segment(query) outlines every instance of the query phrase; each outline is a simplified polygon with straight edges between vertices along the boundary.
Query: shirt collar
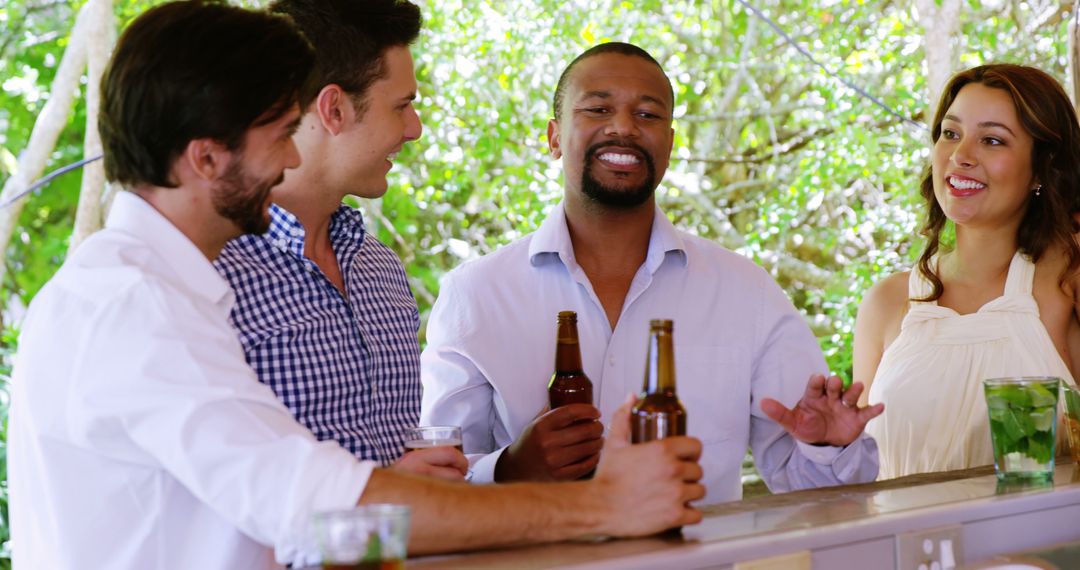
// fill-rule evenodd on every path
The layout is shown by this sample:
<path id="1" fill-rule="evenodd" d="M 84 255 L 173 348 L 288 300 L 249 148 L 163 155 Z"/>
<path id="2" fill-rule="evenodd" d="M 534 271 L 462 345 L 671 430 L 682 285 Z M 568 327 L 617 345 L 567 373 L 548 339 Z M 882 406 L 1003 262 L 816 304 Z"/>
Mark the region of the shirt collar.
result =
<path id="1" fill-rule="evenodd" d="M 273 202 L 269 207 L 270 224 L 265 236 L 275 247 L 298 256 L 303 256 L 303 246 L 306 233 L 304 228 L 295 215 Z"/>
<path id="2" fill-rule="evenodd" d="M 138 239 L 165 260 L 173 271 L 175 278 L 191 291 L 228 310 L 232 308 L 233 296 L 231 288 L 197 246 L 165 217 L 141 197 L 129 191 L 121 191 L 116 194 L 105 224 L 106 228 L 122 232 Z"/>
<path id="3" fill-rule="evenodd" d="M 288 211 L 280 205 L 272 203 L 269 209 L 270 225 L 265 237 L 277 248 L 301 258 L 304 257 L 304 244 L 306 236 L 306 230 L 295 215 Z M 342 235 L 363 235 L 365 228 L 362 214 L 356 209 L 343 204 L 332 214 L 329 233 L 332 244 L 336 243 Z"/>
<path id="4" fill-rule="evenodd" d="M 529 257 L 531 265 L 538 266 L 559 259 L 567 266 L 577 265 L 566 221 L 564 206 L 560 201 L 533 236 L 529 246 Z M 683 238 L 657 205 L 654 212 L 654 218 L 645 265 L 651 274 L 657 270 L 669 254 L 679 257 L 685 267 L 688 263 L 685 246 Z"/>

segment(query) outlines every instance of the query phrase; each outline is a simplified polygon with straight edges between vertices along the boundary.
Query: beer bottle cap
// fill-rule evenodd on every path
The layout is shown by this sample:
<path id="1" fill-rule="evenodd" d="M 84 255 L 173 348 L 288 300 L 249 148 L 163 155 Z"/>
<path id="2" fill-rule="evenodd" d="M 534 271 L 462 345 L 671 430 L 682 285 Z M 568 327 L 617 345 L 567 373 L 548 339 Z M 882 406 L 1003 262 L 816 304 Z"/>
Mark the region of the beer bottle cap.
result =
<path id="1" fill-rule="evenodd" d="M 650 322 L 650 328 L 655 329 L 660 329 L 671 332 L 673 328 L 673 320 L 669 319 L 652 319 Z"/>

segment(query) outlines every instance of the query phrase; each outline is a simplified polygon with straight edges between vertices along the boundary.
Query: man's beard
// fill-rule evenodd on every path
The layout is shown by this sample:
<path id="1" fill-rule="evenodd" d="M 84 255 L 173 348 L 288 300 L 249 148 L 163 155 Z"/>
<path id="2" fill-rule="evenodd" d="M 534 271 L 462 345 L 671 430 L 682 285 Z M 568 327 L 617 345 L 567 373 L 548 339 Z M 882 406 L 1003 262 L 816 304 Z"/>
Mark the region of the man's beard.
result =
<path id="1" fill-rule="evenodd" d="M 284 181 L 284 172 L 274 181 L 260 181 L 250 177 L 242 165 L 242 155 L 237 154 L 224 174 L 214 187 L 212 202 L 218 214 L 232 221 L 246 234 L 264 234 L 269 228 L 269 218 L 266 207 L 266 199 L 272 188 Z"/>
<path id="2" fill-rule="evenodd" d="M 581 186 L 583 194 L 595 203 L 617 209 L 630 209 L 643 205 L 652 195 L 657 185 L 655 163 L 651 155 L 638 144 L 628 141 L 607 141 L 591 145 L 585 152 Z M 618 146 L 635 149 L 641 154 L 647 169 L 647 176 L 639 186 L 631 188 L 615 188 L 602 184 L 592 175 L 592 166 L 596 153 L 603 147 Z"/>

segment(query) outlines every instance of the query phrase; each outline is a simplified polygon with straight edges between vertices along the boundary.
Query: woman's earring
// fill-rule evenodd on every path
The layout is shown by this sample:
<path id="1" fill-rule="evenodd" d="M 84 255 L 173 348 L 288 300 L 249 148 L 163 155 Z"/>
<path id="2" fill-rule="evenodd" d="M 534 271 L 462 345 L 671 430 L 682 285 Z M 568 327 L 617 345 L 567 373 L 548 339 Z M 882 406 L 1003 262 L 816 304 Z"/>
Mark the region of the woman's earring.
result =
<path id="1" fill-rule="evenodd" d="M 1041 184 L 1037 184 L 1034 190 L 1034 195 L 1036 196 L 1040 196 L 1041 194 L 1041 190 L 1042 186 Z"/>

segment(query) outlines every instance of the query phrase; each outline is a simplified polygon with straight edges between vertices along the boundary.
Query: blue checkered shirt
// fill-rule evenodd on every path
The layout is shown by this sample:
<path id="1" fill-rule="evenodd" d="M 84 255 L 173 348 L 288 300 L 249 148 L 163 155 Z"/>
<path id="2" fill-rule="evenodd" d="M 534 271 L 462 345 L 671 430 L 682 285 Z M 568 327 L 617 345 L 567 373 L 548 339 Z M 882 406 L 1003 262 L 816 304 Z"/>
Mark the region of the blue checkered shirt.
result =
<path id="1" fill-rule="evenodd" d="M 388 464 L 402 454 L 405 428 L 418 425 L 421 391 L 419 378 L 418 309 L 400 261 L 394 252 L 366 232 L 360 212 L 344 205 L 331 217 L 330 239 L 343 275 L 348 298 L 344 297 L 313 261 L 303 255 L 305 231 L 294 215 L 276 205 L 270 206 L 271 226 L 265 236 L 246 235 L 229 242 L 214 265 L 235 290 L 236 302 L 230 318 L 239 335 L 247 359 L 261 382 L 269 385 L 297 419 L 320 440 L 335 440 L 360 458 Z"/>

